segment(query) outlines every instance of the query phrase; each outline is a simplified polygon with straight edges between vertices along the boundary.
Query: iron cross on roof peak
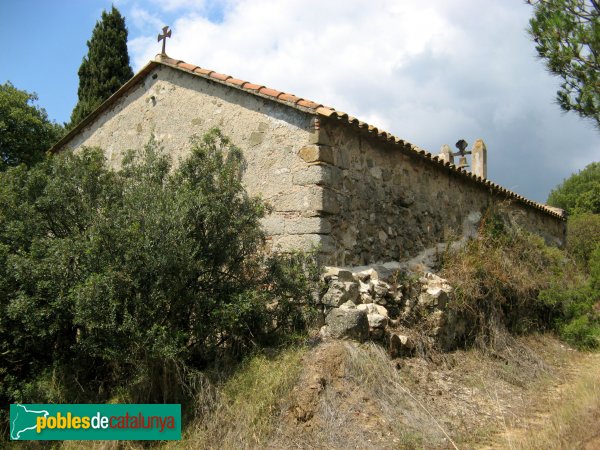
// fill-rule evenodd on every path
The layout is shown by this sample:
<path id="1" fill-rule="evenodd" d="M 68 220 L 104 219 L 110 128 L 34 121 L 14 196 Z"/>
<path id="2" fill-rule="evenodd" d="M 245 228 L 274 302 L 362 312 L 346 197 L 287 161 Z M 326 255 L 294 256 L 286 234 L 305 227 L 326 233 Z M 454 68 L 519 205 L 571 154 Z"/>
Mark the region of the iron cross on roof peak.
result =
<path id="1" fill-rule="evenodd" d="M 166 26 L 162 28 L 162 34 L 158 34 L 157 42 L 163 41 L 162 44 L 162 50 L 161 55 L 166 55 L 166 39 L 171 37 L 171 31 L 168 26 Z"/>

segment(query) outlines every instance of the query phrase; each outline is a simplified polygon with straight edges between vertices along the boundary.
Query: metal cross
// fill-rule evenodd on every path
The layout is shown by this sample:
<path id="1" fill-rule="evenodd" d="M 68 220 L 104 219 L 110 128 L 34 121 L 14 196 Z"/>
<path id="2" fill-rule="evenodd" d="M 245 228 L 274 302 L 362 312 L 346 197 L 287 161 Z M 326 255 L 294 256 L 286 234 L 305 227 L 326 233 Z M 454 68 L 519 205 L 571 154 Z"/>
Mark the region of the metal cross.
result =
<path id="1" fill-rule="evenodd" d="M 166 39 L 171 37 L 171 31 L 168 26 L 164 26 L 162 30 L 162 34 L 158 34 L 157 42 L 163 41 L 162 44 L 162 55 L 166 55 L 165 46 L 166 48 Z"/>

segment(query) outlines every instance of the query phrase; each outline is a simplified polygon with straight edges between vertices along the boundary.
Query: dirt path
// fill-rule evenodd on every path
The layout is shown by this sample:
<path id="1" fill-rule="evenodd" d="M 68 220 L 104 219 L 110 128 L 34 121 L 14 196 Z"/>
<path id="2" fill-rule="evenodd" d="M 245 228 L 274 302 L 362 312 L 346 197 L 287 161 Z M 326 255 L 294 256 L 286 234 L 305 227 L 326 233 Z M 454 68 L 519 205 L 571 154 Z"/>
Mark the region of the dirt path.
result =
<path id="1" fill-rule="evenodd" d="M 600 423 L 597 419 L 600 415 L 600 387 L 600 353 L 583 353 L 572 359 L 562 370 L 558 379 L 533 394 L 532 399 L 526 411 L 517 419 L 506 424 L 506 429 L 495 436 L 493 444 L 484 446 L 480 450 L 540 448 L 579 448 L 587 450 L 600 450 Z"/>

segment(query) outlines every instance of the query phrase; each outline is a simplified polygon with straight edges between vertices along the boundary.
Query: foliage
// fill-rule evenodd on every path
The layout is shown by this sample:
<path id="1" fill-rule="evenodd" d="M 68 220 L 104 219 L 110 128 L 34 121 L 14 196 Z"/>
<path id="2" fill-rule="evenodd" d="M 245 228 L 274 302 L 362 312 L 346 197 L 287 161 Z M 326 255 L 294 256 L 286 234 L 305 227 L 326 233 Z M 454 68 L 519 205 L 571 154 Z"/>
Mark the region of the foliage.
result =
<path id="1" fill-rule="evenodd" d="M 455 288 L 455 300 L 451 307 L 457 314 L 465 319 L 472 331 L 466 339 L 493 346 L 499 327 L 515 332 L 553 328 L 565 339 L 575 345 L 588 348 L 594 346 L 600 336 L 600 316 L 594 305 L 598 302 L 600 295 L 577 264 L 559 249 L 546 246 L 541 238 L 514 227 L 497 225 L 503 221 L 499 212 L 491 210 L 484 216 L 478 239 L 471 241 L 460 251 L 447 255 L 444 263 L 443 274 Z"/>
<path id="2" fill-rule="evenodd" d="M 539 297 L 543 303 L 551 308 L 555 327 L 565 341 L 581 349 L 590 349 L 600 347 L 600 317 L 595 307 L 596 303 L 600 301 L 600 291 L 596 290 L 590 283 L 579 286 L 566 286 L 556 283 L 549 288 L 541 291 Z"/>
<path id="3" fill-rule="evenodd" d="M 567 248 L 570 254 L 587 269 L 592 252 L 600 245 L 600 162 L 593 162 L 577 173 L 572 175 L 551 191 L 548 200 L 548 204 L 565 209 L 570 215 L 567 226 Z"/>
<path id="4" fill-rule="evenodd" d="M 134 75 L 129 64 L 129 56 L 127 50 L 127 40 L 128 32 L 125 25 L 125 20 L 117 9 L 112 5 L 112 10 L 108 12 L 102 11 L 101 20 L 96 23 L 91 38 L 87 43 L 89 53 L 84 58 L 78 72 L 79 77 L 78 102 L 71 115 L 71 127 L 75 126 L 122 86 L 127 81 Z"/>
<path id="5" fill-rule="evenodd" d="M 41 160 L 44 154 L 59 137 L 62 132 L 62 127 L 50 121 L 45 110 L 33 104 L 37 99 L 36 94 L 17 89 L 8 81 L 7 83 L 0 85 L 0 171 L 4 171 L 7 167 L 18 165 L 22 163 L 29 166 Z"/>
<path id="6" fill-rule="evenodd" d="M 589 265 L 588 263 L 589 268 L 591 284 L 594 289 L 600 292 L 600 244 L 591 254 L 589 260 Z"/>
<path id="7" fill-rule="evenodd" d="M 262 352 L 251 355 L 235 368 L 234 372 L 221 381 L 212 382 L 204 380 L 205 387 L 200 392 L 196 399 L 200 412 L 181 438 L 188 442 L 183 445 L 189 447 L 191 442 L 201 442 L 203 448 L 265 448 L 267 440 L 280 424 L 280 409 L 283 399 L 288 396 L 302 369 L 302 358 L 307 354 L 307 347 L 292 346 L 274 354 Z M 221 372 L 216 378 L 224 378 Z"/>
<path id="8" fill-rule="evenodd" d="M 563 82 L 557 94 L 557 101 L 563 110 L 577 112 L 580 116 L 591 119 L 600 127 L 600 63 L 598 56 L 600 49 L 600 4 L 595 0 L 527 0 L 534 5 L 534 15 L 530 22 L 529 32 L 535 42 L 538 55 L 545 60 L 547 69 L 553 74 L 562 78 Z"/>
<path id="9" fill-rule="evenodd" d="M 46 159 L 28 171 L 21 167 L 13 168 L 0 175 L 0 397 L 5 405 L 13 401 L 103 401 L 115 395 L 137 402 L 182 401 L 187 375 L 218 359 L 242 356 L 257 346 L 272 343 L 305 327 L 303 311 L 310 302 L 312 278 L 317 272 L 309 259 L 296 255 L 266 257 L 262 251 L 264 236 L 258 222 L 268 210 L 259 199 L 247 197 L 241 182 L 242 154 L 217 129 L 193 141 L 192 154 L 175 169 L 153 141 L 141 152 L 128 154 L 120 171 L 109 171 L 100 149 L 84 149 L 76 154 L 64 152 Z"/>
<path id="10" fill-rule="evenodd" d="M 573 174 L 562 183 L 550 192 L 548 199 L 548 204 L 564 209 L 568 214 L 573 215 L 585 213 L 596 214 L 600 214 L 600 162 L 593 162 L 577 173 Z"/>
<path id="11" fill-rule="evenodd" d="M 567 248 L 570 254 L 580 263 L 587 268 L 589 264 L 591 256 L 595 249 L 600 248 L 600 214 L 582 214 L 569 218 L 567 226 Z"/>

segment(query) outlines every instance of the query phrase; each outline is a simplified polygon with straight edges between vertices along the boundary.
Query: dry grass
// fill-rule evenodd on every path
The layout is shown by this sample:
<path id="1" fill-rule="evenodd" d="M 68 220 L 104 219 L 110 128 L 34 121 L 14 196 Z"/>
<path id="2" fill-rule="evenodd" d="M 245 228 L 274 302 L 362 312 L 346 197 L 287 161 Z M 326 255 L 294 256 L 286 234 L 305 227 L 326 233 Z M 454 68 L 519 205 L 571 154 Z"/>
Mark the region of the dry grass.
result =
<path id="1" fill-rule="evenodd" d="M 503 338 L 504 346 L 493 350 L 472 349 L 437 355 L 434 359 L 413 358 L 392 360 L 378 345 L 343 342 L 329 342 L 312 349 L 292 348 L 273 356 L 260 355 L 252 357 L 230 377 L 219 384 L 207 384 L 199 390 L 198 405 L 203 414 L 185 427 L 182 441 L 144 444 L 123 442 L 64 442 L 62 449 L 88 448 L 103 449 L 179 448 L 194 449 L 223 448 L 228 449 L 261 448 L 282 449 L 329 448 L 334 449 L 453 448 L 453 440 L 459 448 L 529 449 L 546 448 L 583 448 L 599 436 L 597 423 L 600 418 L 600 355 L 584 354 L 571 350 L 548 334 L 515 339 Z M 299 404 L 297 395 L 311 413 L 302 421 L 295 420 L 290 411 Z M 309 391 L 313 393 L 312 397 L 301 396 Z"/>
<path id="2" fill-rule="evenodd" d="M 233 375 L 219 383 L 212 383 L 206 378 L 197 378 L 194 388 L 197 392 L 196 405 L 197 418 L 184 428 L 181 441 L 145 443 L 121 441 L 104 441 L 91 442 L 77 441 L 64 441 L 60 448 L 66 450 L 85 449 L 108 450 L 138 450 L 146 448 L 177 449 L 235 449 L 262 448 L 276 427 L 282 406 L 282 402 L 296 381 L 301 368 L 301 359 L 307 349 L 303 347 L 287 348 L 280 353 L 270 355 L 262 354 L 251 357 L 234 371 Z"/>
<path id="3" fill-rule="evenodd" d="M 269 448 L 317 448 L 340 449 L 420 448 L 443 444 L 447 439 L 435 420 L 411 393 L 400 375 L 395 363 L 380 346 L 370 343 L 362 345 L 348 342 L 331 342 L 320 346 L 305 359 L 304 372 L 289 401 L 291 409 L 310 410 L 310 414 L 303 414 L 302 420 L 294 420 L 293 414 L 288 413 L 269 443 Z M 319 390 L 317 395 L 305 396 L 305 392 Z M 421 433 L 425 427 L 429 433 Z"/>
<path id="4" fill-rule="evenodd" d="M 540 404 L 536 405 L 538 412 L 534 417 L 533 422 L 515 430 L 509 430 L 504 436 L 507 448 L 518 450 L 549 449 L 573 449 L 577 448 L 590 449 L 600 448 L 600 377 L 600 355 L 595 355 L 590 358 L 591 364 L 586 365 L 574 374 L 572 379 L 564 388 L 555 390 L 554 395 L 540 398 Z"/>
<path id="5" fill-rule="evenodd" d="M 281 408 L 281 403 L 296 381 L 301 368 L 301 359 L 306 350 L 305 348 L 292 348 L 274 356 L 259 355 L 251 358 L 237 370 L 235 374 L 215 390 L 206 389 L 198 400 L 200 404 L 209 404 L 208 414 L 189 426 L 183 434 L 181 442 L 168 443 L 164 448 L 208 448 L 231 449 L 257 448 L 264 447 L 267 439 L 276 427 Z"/>

